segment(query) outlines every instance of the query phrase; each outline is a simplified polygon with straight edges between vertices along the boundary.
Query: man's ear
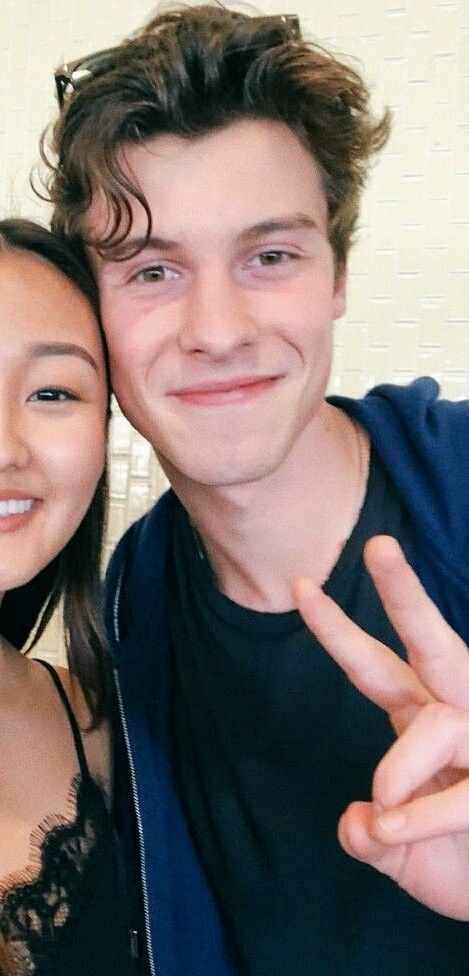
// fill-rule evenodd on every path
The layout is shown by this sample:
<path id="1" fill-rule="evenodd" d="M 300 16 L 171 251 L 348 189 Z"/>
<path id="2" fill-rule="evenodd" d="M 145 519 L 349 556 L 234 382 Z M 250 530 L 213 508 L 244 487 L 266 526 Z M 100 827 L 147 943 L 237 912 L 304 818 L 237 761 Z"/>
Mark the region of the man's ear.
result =
<path id="1" fill-rule="evenodd" d="M 347 277 L 346 268 L 336 270 L 333 299 L 333 320 L 339 319 L 345 312 L 346 308 L 346 283 Z"/>

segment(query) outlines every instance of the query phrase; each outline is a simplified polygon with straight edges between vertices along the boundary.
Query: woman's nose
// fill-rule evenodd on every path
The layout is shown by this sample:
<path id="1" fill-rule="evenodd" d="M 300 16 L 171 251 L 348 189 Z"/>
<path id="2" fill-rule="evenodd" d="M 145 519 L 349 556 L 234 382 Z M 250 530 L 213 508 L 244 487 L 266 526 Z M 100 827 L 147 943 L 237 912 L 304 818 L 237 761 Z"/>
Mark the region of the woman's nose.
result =
<path id="1" fill-rule="evenodd" d="M 0 472 L 9 468 L 23 468 L 27 462 L 29 457 L 29 451 L 26 440 L 25 431 L 18 412 L 9 405 L 0 403 Z"/>

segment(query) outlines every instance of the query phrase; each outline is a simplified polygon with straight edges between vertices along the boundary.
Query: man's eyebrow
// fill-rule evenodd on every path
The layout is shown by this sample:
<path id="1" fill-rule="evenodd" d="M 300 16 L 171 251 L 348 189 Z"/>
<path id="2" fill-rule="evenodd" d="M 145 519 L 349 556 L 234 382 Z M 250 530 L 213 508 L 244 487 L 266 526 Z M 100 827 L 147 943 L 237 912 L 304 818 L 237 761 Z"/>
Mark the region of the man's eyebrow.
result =
<path id="1" fill-rule="evenodd" d="M 29 348 L 30 355 L 34 358 L 39 358 L 53 356 L 75 356 L 86 362 L 99 374 L 98 364 L 92 355 L 83 347 L 74 343 L 58 342 L 52 342 L 50 343 L 34 343 Z"/>
<path id="2" fill-rule="evenodd" d="M 118 262 L 137 256 L 143 252 L 156 251 L 173 251 L 177 249 L 179 245 L 176 241 L 153 235 L 149 236 L 144 235 L 140 236 L 130 236 L 115 245 L 107 245 L 101 256 L 107 261 Z"/>
<path id="3" fill-rule="evenodd" d="M 148 239 L 146 235 L 136 236 L 130 236 L 115 245 L 108 245 L 102 255 L 105 261 L 115 262 L 124 261 L 143 253 L 163 251 L 168 252 L 177 250 L 180 246 L 180 242 L 152 234 Z M 312 218 L 302 214 L 295 215 L 279 218 L 270 218 L 257 223 L 242 230 L 238 236 L 240 240 L 250 240 L 275 231 L 288 231 L 300 229 L 307 229 L 320 230 L 318 223 Z"/>
<path id="4" fill-rule="evenodd" d="M 307 229 L 320 230 L 319 225 L 314 219 L 306 215 L 301 214 L 297 214 L 288 217 L 267 219 L 247 228 L 240 233 L 240 239 L 247 240 L 278 231 L 288 231 L 302 229 Z"/>

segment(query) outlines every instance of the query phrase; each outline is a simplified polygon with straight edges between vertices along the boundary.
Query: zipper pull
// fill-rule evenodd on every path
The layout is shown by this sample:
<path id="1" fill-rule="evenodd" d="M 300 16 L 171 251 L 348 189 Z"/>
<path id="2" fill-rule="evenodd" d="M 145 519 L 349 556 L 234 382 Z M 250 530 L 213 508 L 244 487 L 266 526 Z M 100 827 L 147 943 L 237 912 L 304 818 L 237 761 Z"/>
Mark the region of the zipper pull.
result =
<path id="1" fill-rule="evenodd" d="M 139 941 L 139 932 L 135 929 L 129 929 L 129 935 L 131 958 L 134 960 L 140 960 Z"/>

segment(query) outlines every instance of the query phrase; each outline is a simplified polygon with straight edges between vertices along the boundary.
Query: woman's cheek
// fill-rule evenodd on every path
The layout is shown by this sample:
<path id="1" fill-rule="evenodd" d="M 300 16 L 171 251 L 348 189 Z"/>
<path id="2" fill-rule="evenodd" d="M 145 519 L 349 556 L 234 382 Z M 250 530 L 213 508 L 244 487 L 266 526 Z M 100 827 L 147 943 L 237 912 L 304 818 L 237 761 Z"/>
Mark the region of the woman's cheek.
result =
<path id="1" fill-rule="evenodd" d="M 80 489 L 85 492 L 93 494 L 104 467 L 106 452 L 106 435 L 102 417 L 94 419 L 88 418 L 88 422 L 81 422 L 70 429 L 59 439 L 52 440 L 50 444 L 49 459 L 50 469 L 54 472 L 57 487 L 63 485 L 63 490 L 72 494 Z"/>

